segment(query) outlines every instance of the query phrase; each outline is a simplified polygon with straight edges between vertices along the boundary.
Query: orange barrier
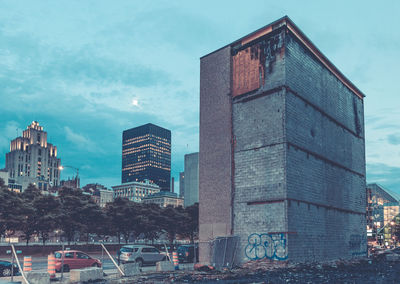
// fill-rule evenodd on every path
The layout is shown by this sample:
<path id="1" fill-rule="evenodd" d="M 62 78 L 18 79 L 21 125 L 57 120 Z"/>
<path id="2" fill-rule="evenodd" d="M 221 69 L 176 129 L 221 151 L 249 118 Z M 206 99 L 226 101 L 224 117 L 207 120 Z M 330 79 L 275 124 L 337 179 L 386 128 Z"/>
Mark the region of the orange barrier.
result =
<path id="1" fill-rule="evenodd" d="M 194 270 L 205 271 L 205 272 L 214 270 L 215 268 L 213 266 L 209 265 L 205 265 L 200 263 L 196 263 L 194 266 Z"/>
<path id="2" fill-rule="evenodd" d="M 56 262 L 55 257 L 54 255 L 48 255 L 48 273 L 50 274 L 50 278 L 55 278 L 56 274 L 55 267 Z"/>
<path id="3" fill-rule="evenodd" d="M 173 252 L 173 263 L 175 267 L 175 270 L 178 270 L 179 268 L 179 263 L 178 256 L 177 252 Z"/>
<path id="4" fill-rule="evenodd" d="M 32 257 L 30 256 L 24 256 L 23 270 L 24 272 L 28 272 L 32 271 Z"/>

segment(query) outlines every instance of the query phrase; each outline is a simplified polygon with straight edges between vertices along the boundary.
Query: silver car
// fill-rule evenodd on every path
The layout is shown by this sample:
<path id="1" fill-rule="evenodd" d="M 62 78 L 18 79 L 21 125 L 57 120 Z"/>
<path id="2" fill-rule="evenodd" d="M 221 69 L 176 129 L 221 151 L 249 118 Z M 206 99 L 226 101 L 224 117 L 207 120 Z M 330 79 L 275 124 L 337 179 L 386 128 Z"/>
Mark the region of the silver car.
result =
<path id="1" fill-rule="evenodd" d="M 135 262 L 141 266 L 144 264 L 154 264 L 159 261 L 166 260 L 166 254 L 163 252 L 161 252 L 156 248 L 152 246 L 140 245 L 124 245 L 119 251 L 119 256 L 122 263 Z"/>

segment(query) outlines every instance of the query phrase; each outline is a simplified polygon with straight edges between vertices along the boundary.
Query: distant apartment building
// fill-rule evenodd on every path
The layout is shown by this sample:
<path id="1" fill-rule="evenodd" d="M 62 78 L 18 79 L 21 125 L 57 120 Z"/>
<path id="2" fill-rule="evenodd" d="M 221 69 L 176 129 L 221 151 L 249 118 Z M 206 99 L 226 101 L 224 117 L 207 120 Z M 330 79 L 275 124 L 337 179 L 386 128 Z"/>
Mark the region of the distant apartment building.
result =
<path id="1" fill-rule="evenodd" d="M 175 193 L 165 191 L 161 191 L 159 192 L 149 196 L 142 199 L 142 202 L 146 204 L 150 204 L 151 203 L 159 205 L 161 207 L 173 206 L 174 207 L 183 206 L 183 198 L 177 197 L 179 196 Z"/>
<path id="2" fill-rule="evenodd" d="M 185 177 L 184 172 L 180 172 L 179 179 L 179 197 L 183 198 L 184 196 L 184 179 Z"/>
<path id="3" fill-rule="evenodd" d="M 400 224 L 400 207 L 398 202 L 396 203 L 388 203 L 384 205 L 384 214 L 385 224 L 383 228 L 378 231 L 378 237 L 379 243 L 388 246 L 398 246 L 400 239 L 399 239 L 396 231 Z"/>
<path id="4" fill-rule="evenodd" d="M 105 207 L 107 203 L 113 202 L 114 196 L 114 191 L 100 184 L 94 183 L 91 184 L 88 184 L 81 189 L 85 192 L 87 192 L 91 194 L 91 196 L 92 200 L 101 207 Z"/>
<path id="5" fill-rule="evenodd" d="M 79 189 L 80 187 L 80 180 L 79 176 L 75 176 L 74 178 L 69 178 L 66 180 L 61 180 L 60 182 L 60 186 L 65 187 L 74 188 Z"/>
<path id="6" fill-rule="evenodd" d="M 103 208 L 104 207 L 108 204 L 107 203 L 113 202 L 114 198 L 114 194 L 113 190 L 107 189 L 108 190 L 101 189 L 98 194 L 99 194 L 100 197 L 99 206 Z"/>
<path id="7" fill-rule="evenodd" d="M 388 203 L 384 204 L 383 211 L 384 222 L 384 226 L 391 223 L 395 217 L 399 215 L 400 213 L 400 206 L 399 202 L 395 202 L 391 203 Z"/>
<path id="8" fill-rule="evenodd" d="M 9 174 L 8 170 L 4 169 L 0 169 L 0 179 L 2 179 L 4 183 L 4 186 L 10 190 L 18 193 L 22 192 L 22 184 L 17 184 L 14 179 L 9 178 Z"/>
<path id="9" fill-rule="evenodd" d="M 367 207 L 366 211 L 367 223 L 367 236 L 369 241 L 376 241 L 378 236 L 377 237 L 377 232 L 379 231 L 388 223 L 395 217 L 395 212 L 392 212 L 396 205 L 400 199 L 399 195 L 375 183 L 367 184 Z"/>
<path id="10" fill-rule="evenodd" d="M 38 121 L 33 121 L 23 132 L 22 137 L 18 137 L 10 142 L 10 151 L 6 155 L 6 168 L 9 173 L 9 178 L 15 180 L 15 183 L 22 185 L 22 190 L 26 189 L 29 184 L 32 183 L 42 190 L 48 190 L 49 187 L 59 185 L 60 177 L 59 167 L 61 162 L 59 158 L 57 158 L 57 147 L 47 142 L 47 132 L 43 131 L 43 127 L 39 125 Z"/>
<path id="11" fill-rule="evenodd" d="M 171 155 L 171 131 L 150 123 L 127 130 L 123 131 L 122 144 L 122 174 L 121 181 L 122 183 L 137 182 L 143 182 L 144 180 L 148 180 L 152 183 L 157 184 L 161 190 L 170 191 Z"/>
<path id="12" fill-rule="evenodd" d="M 187 207 L 199 202 L 199 152 L 185 155 L 184 162 L 184 207 Z"/>
<path id="13" fill-rule="evenodd" d="M 114 199 L 119 197 L 128 199 L 135 202 L 141 202 L 143 198 L 144 198 L 150 195 L 160 192 L 160 188 L 157 184 L 151 183 L 147 180 L 143 181 L 145 182 L 131 182 L 116 186 L 112 186 L 112 188 L 114 192 Z"/>
<path id="14" fill-rule="evenodd" d="M 170 192 L 175 192 L 175 181 L 174 177 L 171 177 Z"/>
<path id="15" fill-rule="evenodd" d="M 0 169 L 0 177 L 3 181 L 5 186 L 6 185 L 7 186 L 8 185 L 9 175 L 8 171 L 5 169 Z"/>
<path id="16" fill-rule="evenodd" d="M 393 202 L 391 203 L 387 203 L 383 205 L 384 227 L 379 230 L 377 234 L 380 240 L 380 244 L 383 244 L 387 246 L 397 246 L 398 242 L 400 241 L 397 237 L 395 231 L 396 231 L 396 227 L 400 225 L 400 202 Z"/>

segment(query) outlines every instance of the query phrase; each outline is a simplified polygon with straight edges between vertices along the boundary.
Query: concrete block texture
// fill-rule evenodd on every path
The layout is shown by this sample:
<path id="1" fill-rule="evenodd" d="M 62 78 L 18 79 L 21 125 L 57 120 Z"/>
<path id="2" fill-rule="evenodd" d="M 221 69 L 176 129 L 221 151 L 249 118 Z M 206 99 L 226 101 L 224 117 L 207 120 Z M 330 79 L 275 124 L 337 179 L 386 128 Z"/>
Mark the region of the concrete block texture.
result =
<path id="1" fill-rule="evenodd" d="M 354 132 L 360 137 L 364 137 L 364 121 L 363 100 L 357 96 L 349 89 L 335 76 L 314 56 L 308 51 L 304 45 L 289 32 L 286 37 L 285 59 L 286 77 L 285 84 L 311 104 L 316 106 L 320 109 L 327 115 Z"/>
<path id="2" fill-rule="evenodd" d="M 359 92 L 321 56 L 317 55 L 305 38 L 294 32 L 295 28 L 277 24 L 268 30 L 256 32 L 262 36 L 249 36 L 232 44 L 231 57 L 240 52 L 252 52 L 242 61 L 234 60 L 244 78 L 235 73 L 233 78 L 242 80 L 236 87 L 235 96 L 229 99 L 229 84 L 232 80 L 228 71 L 229 46 L 201 59 L 200 150 L 200 251 L 201 262 L 212 258 L 211 252 L 205 250 L 207 241 L 223 233 L 226 225 L 226 233 L 240 236 L 240 244 L 237 251 L 237 262 L 267 258 L 274 260 L 313 261 L 366 256 L 366 229 L 365 210 L 366 206 L 364 117 L 363 100 Z M 238 90 L 248 90 L 247 86 L 254 86 L 254 74 L 244 72 L 246 64 L 254 69 L 254 62 L 249 60 L 257 60 L 265 66 L 260 67 L 260 89 L 241 94 Z M 209 143 L 216 141 L 215 147 Z"/>
<path id="3" fill-rule="evenodd" d="M 25 274 L 28 281 L 32 284 L 50 284 L 50 277 L 48 273 L 46 272 L 30 271 L 32 272 L 28 272 Z"/>
<path id="4" fill-rule="evenodd" d="M 175 269 L 175 267 L 173 263 L 169 261 L 160 261 L 156 263 L 156 271 L 161 272 L 170 271 L 174 271 Z"/>
<path id="5" fill-rule="evenodd" d="M 138 264 L 139 263 L 125 263 L 120 265 L 121 270 L 124 272 L 125 276 L 131 276 L 136 275 L 141 273 L 141 270 Z"/>
<path id="6" fill-rule="evenodd" d="M 89 268 L 71 270 L 70 273 L 70 283 L 84 283 L 90 281 L 94 281 L 103 279 L 103 268 L 91 267 Z"/>

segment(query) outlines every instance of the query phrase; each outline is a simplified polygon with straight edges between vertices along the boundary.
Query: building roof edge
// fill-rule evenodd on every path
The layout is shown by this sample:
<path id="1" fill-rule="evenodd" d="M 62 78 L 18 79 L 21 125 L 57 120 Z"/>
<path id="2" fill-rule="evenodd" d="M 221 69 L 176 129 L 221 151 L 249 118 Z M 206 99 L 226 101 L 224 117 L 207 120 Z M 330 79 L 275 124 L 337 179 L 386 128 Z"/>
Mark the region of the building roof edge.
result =
<path id="1" fill-rule="evenodd" d="M 318 60 L 320 62 L 338 79 L 352 92 L 361 99 L 365 97 L 364 93 L 359 89 L 337 68 L 312 42 L 290 18 L 287 15 L 241 38 L 199 58 L 202 59 L 223 49 L 230 46 L 235 46 L 233 45 L 248 43 L 277 29 L 285 25 L 287 28 Z"/>

